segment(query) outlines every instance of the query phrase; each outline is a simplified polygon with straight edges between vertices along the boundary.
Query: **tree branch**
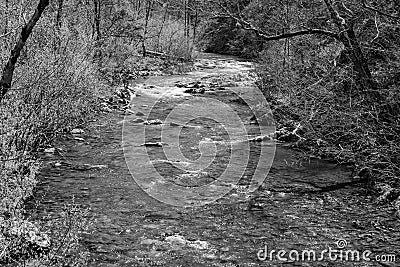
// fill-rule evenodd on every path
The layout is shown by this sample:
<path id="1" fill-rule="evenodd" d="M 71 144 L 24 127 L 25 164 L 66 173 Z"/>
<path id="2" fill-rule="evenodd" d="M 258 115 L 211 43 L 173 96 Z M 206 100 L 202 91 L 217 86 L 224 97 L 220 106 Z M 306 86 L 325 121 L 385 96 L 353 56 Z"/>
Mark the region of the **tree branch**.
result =
<path id="1" fill-rule="evenodd" d="M 33 15 L 26 25 L 22 29 L 20 36 L 17 42 L 12 51 L 9 59 L 3 70 L 2 76 L 0 82 L 0 101 L 11 87 L 15 66 L 20 55 L 20 54 L 33 30 L 34 27 L 40 18 L 42 14 L 46 8 L 49 4 L 49 0 L 40 0 L 36 9 Z"/>
<path id="2" fill-rule="evenodd" d="M 336 33 L 329 31 L 321 29 L 307 29 L 299 31 L 280 34 L 278 35 L 270 35 L 263 31 L 255 27 L 250 23 L 246 21 L 231 14 L 227 15 L 223 15 L 214 17 L 215 18 L 231 18 L 235 20 L 244 30 L 251 31 L 257 35 L 257 36 L 265 41 L 271 41 L 285 39 L 303 35 L 309 35 L 316 34 L 328 36 L 334 38 L 338 40 L 340 40 L 338 35 Z"/>
<path id="3" fill-rule="evenodd" d="M 324 0 L 325 3 L 332 19 L 341 32 L 345 31 L 347 27 L 347 25 L 346 20 L 342 17 L 340 15 L 338 11 L 334 9 L 333 5 L 332 0 Z"/>

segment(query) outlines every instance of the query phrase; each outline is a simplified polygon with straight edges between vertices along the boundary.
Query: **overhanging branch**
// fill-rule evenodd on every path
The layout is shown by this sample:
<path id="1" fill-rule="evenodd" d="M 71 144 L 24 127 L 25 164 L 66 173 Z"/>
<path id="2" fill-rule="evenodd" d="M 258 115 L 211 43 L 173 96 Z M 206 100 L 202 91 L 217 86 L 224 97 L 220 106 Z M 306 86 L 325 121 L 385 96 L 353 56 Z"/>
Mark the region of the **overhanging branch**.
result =
<path id="1" fill-rule="evenodd" d="M 227 15 L 222 15 L 214 17 L 215 18 L 231 18 L 235 20 L 244 30 L 250 31 L 256 34 L 257 36 L 265 41 L 273 41 L 290 38 L 303 35 L 323 35 L 331 37 L 340 40 L 338 35 L 336 33 L 329 31 L 321 29 L 307 29 L 294 32 L 285 33 L 277 35 L 270 35 L 263 31 L 255 27 L 250 23 L 246 21 L 231 14 Z"/>
<path id="2" fill-rule="evenodd" d="M 9 59 L 3 70 L 2 76 L 0 80 L 0 101 L 11 87 L 15 66 L 20 55 L 20 54 L 33 30 L 34 27 L 40 18 L 42 14 L 46 8 L 49 4 L 49 0 L 40 0 L 36 9 L 30 20 L 27 23 L 22 29 L 18 40 L 12 51 Z"/>

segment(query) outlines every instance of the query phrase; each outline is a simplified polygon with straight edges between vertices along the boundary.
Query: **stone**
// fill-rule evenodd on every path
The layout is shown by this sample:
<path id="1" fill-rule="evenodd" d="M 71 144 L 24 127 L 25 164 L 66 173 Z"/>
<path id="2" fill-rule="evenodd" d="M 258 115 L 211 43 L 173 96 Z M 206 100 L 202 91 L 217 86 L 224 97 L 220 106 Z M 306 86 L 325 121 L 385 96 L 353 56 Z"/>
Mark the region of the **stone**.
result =
<path id="1" fill-rule="evenodd" d="M 83 134 L 84 132 L 84 130 L 77 128 L 75 130 L 74 128 L 71 132 L 71 134 Z"/>
<path id="2" fill-rule="evenodd" d="M 157 119 L 153 120 L 147 121 L 144 122 L 145 125 L 160 125 L 164 123 L 160 120 L 158 119 Z"/>
<path id="3" fill-rule="evenodd" d="M 170 236 L 165 238 L 165 241 L 174 246 L 185 246 L 187 244 L 187 240 L 182 236 L 178 235 L 173 235 L 175 236 Z"/>
<path id="4" fill-rule="evenodd" d="M 204 94 L 205 92 L 205 88 L 188 88 L 190 89 L 186 89 L 184 92 L 184 93 L 191 94 Z"/>
<path id="5" fill-rule="evenodd" d="M 209 248 L 209 246 L 208 242 L 204 241 L 197 240 L 197 241 L 191 242 L 187 245 L 195 249 L 201 250 L 205 250 Z"/>
<path id="6" fill-rule="evenodd" d="M 269 141 L 273 139 L 270 136 L 266 135 L 264 136 L 258 136 L 249 140 L 251 142 L 258 142 Z"/>
<path id="7" fill-rule="evenodd" d="M 141 117 L 145 116 L 145 114 L 141 112 L 137 112 L 136 115 L 136 116 Z"/>
<path id="8" fill-rule="evenodd" d="M 154 224 L 149 224 L 141 226 L 145 229 L 157 229 L 160 227 L 158 225 Z"/>
<path id="9" fill-rule="evenodd" d="M 44 152 L 50 154 L 54 154 L 56 152 L 56 148 L 48 148 L 44 150 Z"/>
<path id="10" fill-rule="evenodd" d="M 149 143 L 145 143 L 140 146 L 151 147 L 163 147 L 163 143 L 159 142 L 147 142 Z"/>
<path id="11" fill-rule="evenodd" d="M 56 167 L 61 167 L 62 165 L 62 163 L 58 162 L 53 165 Z"/>
<path id="12" fill-rule="evenodd" d="M 93 165 L 89 167 L 91 168 L 89 169 L 105 169 L 109 167 L 106 165 Z"/>
<path id="13" fill-rule="evenodd" d="M 222 247 L 221 250 L 223 252 L 229 252 L 230 250 L 230 248 L 228 247 Z"/>

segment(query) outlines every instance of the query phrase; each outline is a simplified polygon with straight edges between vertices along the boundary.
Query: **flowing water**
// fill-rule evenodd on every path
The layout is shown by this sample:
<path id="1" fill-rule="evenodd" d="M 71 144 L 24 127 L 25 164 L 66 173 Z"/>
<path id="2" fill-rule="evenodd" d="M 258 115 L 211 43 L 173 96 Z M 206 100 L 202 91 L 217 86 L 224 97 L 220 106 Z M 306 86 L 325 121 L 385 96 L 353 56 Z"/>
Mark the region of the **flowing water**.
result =
<path id="1" fill-rule="evenodd" d="M 346 250 L 371 251 L 371 259 L 378 255 L 389 254 L 399 255 L 399 223 L 390 206 L 378 206 L 359 184 L 334 188 L 329 186 L 353 181 L 350 170 L 319 160 L 302 160 L 299 153 L 276 143 L 268 137 L 275 131 L 267 107 L 254 84 L 252 64 L 231 57 L 202 54 L 195 65 L 197 70 L 187 74 L 165 77 L 154 77 L 135 85 L 136 95 L 133 99 L 129 115 L 108 114 L 91 124 L 79 138 L 70 137 L 62 140 L 56 145 L 63 151 L 58 155 L 42 155 L 46 165 L 41 172 L 42 181 L 38 194 L 46 192 L 39 207 L 40 212 L 58 213 L 63 204 L 71 202 L 73 195 L 75 202 L 89 208 L 93 221 L 90 234 L 84 236 L 82 243 L 90 252 L 91 266 L 398 266 L 394 263 L 346 261 L 325 256 L 319 261 L 322 251 L 329 248 Z M 300 260 L 277 261 L 276 252 L 270 260 L 260 248 L 269 252 L 281 250 L 300 252 Z M 316 260 L 301 259 L 302 250 L 316 251 Z M 199 90 L 198 94 L 188 93 L 188 89 Z"/>

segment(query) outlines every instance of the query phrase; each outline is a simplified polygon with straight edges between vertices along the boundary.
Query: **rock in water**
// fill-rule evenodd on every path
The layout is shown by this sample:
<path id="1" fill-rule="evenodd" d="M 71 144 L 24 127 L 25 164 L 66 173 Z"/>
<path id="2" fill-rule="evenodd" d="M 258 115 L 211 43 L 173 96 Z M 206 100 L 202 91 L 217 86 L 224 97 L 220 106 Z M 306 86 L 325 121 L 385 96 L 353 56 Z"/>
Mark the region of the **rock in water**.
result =
<path id="1" fill-rule="evenodd" d="M 147 125 L 160 125 L 164 123 L 160 120 L 158 119 L 157 119 L 155 120 L 145 121 L 144 124 Z"/>
<path id="2" fill-rule="evenodd" d="M 48 148 L 44 150 L 44 152 L 50 154 L 54 154 L 56 152 L 56 148 Z"/>
<path id="3" fill-rule="evenodd" d="M 179 235 L 174 235 L 176 236 L 170 236 L 165 238 L 165 241 L 174 246 L 179 246 L 181 247 L 186 245 L 187 241 L 184 237 Z"/>
<path id="4" fill-rule="evenodd" d="M 71 132 L 71 134 L 83 134 L 84 132 L 84 130 L 76 128 L 77 129 L 73 129 Z"/>
<path id="5" fill-rule="evenodd" d="M 270 136 L 266 135 L 261 135 L 263 136 L 258 136 L 254 138 L 249 140 L 251 142 L 257 142 L 270 141 L 274 139 Z"/>
<path id="6" fill-rule="evenodd" d="M 145 143 L 140 146 L 151 147 L 163 147 L 164 144 L 160 142 L 147 142 L 149 143 Z"/>

